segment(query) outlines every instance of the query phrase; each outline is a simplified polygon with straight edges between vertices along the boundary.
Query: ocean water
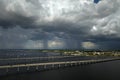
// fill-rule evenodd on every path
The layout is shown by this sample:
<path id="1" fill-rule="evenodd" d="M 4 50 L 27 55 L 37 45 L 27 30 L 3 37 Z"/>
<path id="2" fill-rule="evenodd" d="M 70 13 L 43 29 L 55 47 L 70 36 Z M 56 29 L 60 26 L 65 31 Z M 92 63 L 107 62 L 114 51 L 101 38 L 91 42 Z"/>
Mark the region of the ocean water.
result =
<path id="1" fill-rule="evenodd" d="M 1 80 L 120 80 L 120 61 L 112 61 L 108 62 L 94 64 L 84 65 L 75 67 L 71 67 L 58 69 L 45 71 L 37 72 L 24 73 L 18 74 L 13 74 L 5 76 L 1 76 L 0 79 Z M 0 59 L 17 58 L 15 57 L 20 58 L 37 57 L 41 57 L 58 56 L 64 56 L 59 53 L 42 53 L 37 50 L 0 50 Z M 103 57 L 91 57 L 79 56 L 81 57 L 77 57 L 65 58 L 57 59 L 47 60 L 49 59 L 41 60 L 41 61 L 37 59 L 33 60 L 33 62 L 32 62 L 28 60 L 25 61 L 25 60 L 12 61 L 8 60 L 0 60 L 0 65 L 12 64 L 29 63 L 38 63 L 45 62 L 62 61 L 79 60 L 85 60 L 96 59 L 100 59 Z"/>
<path id="2" fill-rule="evenodd" d="M 93 57 L 79 56 L 75 56 L 63 57 L 66 55 L 61 55 L 61 53 L 49 52 L 42 52 L 38 50 L 14 50 L 10 49 L 12 50 L 0 50 L 0 66 L 4 65 L 8 65 L 21 64 L 36 63 L 52 62 L 54 62 L 67 61 L 71 61 L 86 60 L 95 59 L 99 59 L 99 57 Z M 39 57 L 62 57 L 60 58 L 37 58 Z"/>
<path id="3" fill-rule="evenodd" d="M 56 56 L 60 56 L 60 53 L 54 53 L 50 52 L 52 53 L 48 52 L 50 53 L 46 52 L 41 52 L 40 50 L 36 50 L 32 49 L 34 50 L 27 49 L 29 50 L 25 49 L 2 49 L 4 50 L 0 50 L 0 59 L 11 58 L 20 58 L 33 57 L 43 57 Z"/>

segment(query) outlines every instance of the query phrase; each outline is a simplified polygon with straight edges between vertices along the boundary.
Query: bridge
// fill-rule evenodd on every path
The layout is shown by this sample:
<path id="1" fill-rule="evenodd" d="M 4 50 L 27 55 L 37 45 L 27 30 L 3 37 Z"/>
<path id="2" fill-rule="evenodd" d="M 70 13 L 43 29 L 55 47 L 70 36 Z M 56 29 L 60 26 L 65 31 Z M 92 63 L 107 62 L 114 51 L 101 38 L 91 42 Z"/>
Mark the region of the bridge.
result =
<path id="1" fill-rule="evenodd" d="M 75 66 L 79 66 L 91 64 L 103 62 L 113 61 L 116 60 L 120 60 L 120 58 L 111 58 L 107 59 L 103 59 L 91 60 L 86 60 L 80 61 L 82 60 L 78 61 L 70 61 L 56 62 L 52 62 L 38 63 L 23 64 L 8 65 L 4 65 L 0 66 L 0 76 L 12 74 L 19 73 L 29 72 L 40 71 L 48 70 L 62 68 Z"/>
<path id="2" fill-rule="evenodd" d="M 78 56 L 49 56 L 47 57 L 30 57 L 16 58 L 10 58 L 0 59 L 0 66 L 5 65 L 9 65 L 22 64 L 26 64 L 30 63 L 28 64 L 33 63 L 40 63 L 53 62 L 59 62 L 63 61 L 61 62 L 66 61 L 71 61 L 78 60 L 76 61 L 81 60 L 88 59 L 87 58 L 85 58 L 83 59 L 82 57 Z M 88 60 L 89 59 L 90 59 L 89 57 Z"/>

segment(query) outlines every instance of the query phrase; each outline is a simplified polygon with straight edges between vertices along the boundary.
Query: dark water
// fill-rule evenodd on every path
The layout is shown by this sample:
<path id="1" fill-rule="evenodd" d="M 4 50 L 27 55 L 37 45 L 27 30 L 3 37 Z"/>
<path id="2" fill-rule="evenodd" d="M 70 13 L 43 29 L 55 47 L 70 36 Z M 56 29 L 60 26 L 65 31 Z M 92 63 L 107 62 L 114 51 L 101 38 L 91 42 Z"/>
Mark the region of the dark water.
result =
<path id="1" fill-rule="evenodd" d="M 43 57 L 56 56 L 60 56 L 60 53 L 54 53 L 56 52 L 52 53 L 54 52 L 48 52 L 50 53 L 46 52 L 42 52 L 38 50 L 26 50 L 22 49 L 24 50 L 21 50 L 17 49 L 19 50 L 15 49 L 9 49 L 11 50 L 7 49 L 3 50 L 5 49 L 1 50 L 0 51 L 0 59 L 4 59 L 7 58 L 5 59 L 10 58 L 20 58 L 33 57 Z"/>
<path id="2" fill-rule="evenodd" d="M 39 72 L 28 73 L 20 74 L 5 76 L 0 78 L 0 80 L 120 80 L 120 61 L 110 61 L 112 62 L 108 62 L 93 64 L 82 66 L 73 67 L 60 69 L 47 71 Z"/>
<path id="3" fill-rule="evenodd" d="M 41 63 L 50 62 L 54 62 L 69 61 L 73 61 L 84 60 L 97 59 L 106 58 L 104 57 L 96 57 L 82 56 L 73 56 L 65 57 L 63 56 L 67 56 L 62 54 L 61 56 L 61 53 L 49 52 L 42 52 L 38 50 L 20 50 L 14 49 L 16 50 L 10 49 L 11 50 L 7 49 L 9 50 L 0 50 L 0 66 L 5 65 L 10 65 L 21 64 L 36 63 Z M 61 58 L 50 58 L 52 59 L 48 58 L 42 58 L 44 59 L 34 58 L 37 57 L 63 57 Z M 17 59 L 15 59 L 11 60 L 11 58 L 19 58 Z M 31 59 L 26 59 L 28 58 L 33 58 Z M 20 58 L 25 58 L 23 59 L 19 59 Z M 9 60 L 4 60 L 4 59 L 8 59 Z"/>

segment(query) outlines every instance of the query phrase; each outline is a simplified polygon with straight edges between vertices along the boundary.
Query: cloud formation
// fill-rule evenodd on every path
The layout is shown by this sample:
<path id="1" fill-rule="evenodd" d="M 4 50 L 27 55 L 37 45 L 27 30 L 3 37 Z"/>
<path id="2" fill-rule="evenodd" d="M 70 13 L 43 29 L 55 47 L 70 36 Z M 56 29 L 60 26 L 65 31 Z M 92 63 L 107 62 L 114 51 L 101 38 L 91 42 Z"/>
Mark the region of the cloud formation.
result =
<path id="1" fill-rule="evenodd" d="M 98 46 L 94 43 L 90 42 L 83 42 L 82 45 L 83 48 L 88 49 L 93 49 L 97 47 Z"/>
<path id="2" fill-rule="evenodd" d="M 119 45 L 116 45 L 117 42 L 119 44 L 118 40 L 120 39 L 120 10 L 120 1 L 118 0 L 101 0 L 98 4 L 94 3 L 94 0 L 63 0 L 65 1 L 57 0 L 1 0 L 0 3 L 0 42 L 1 42 L 0 46 L 1 50 L 3 48 L 30 48 L 45 49 L 43 48 L 50 49 L 56 48 L 81 49 L 86 47 L 80 46 L 85 42 L 91 42 L 97 45 L 99 45 L 99 47 L 94 47 L 95 49 L 97 48 L 101 48 L 112 49 L 112 48 L 108 46 L 113 45 L 114 49 L 117 49 Z"/>

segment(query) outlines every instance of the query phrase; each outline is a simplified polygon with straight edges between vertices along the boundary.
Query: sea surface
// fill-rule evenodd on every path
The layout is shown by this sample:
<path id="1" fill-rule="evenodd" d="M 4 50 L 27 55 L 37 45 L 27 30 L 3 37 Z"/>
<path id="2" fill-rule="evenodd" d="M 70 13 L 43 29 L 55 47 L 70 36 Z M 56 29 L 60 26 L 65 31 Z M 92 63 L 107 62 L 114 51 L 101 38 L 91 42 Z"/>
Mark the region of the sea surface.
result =
<path id="1" fill-rule="evenodd" d="M 118 59 L 117 61 L 113 61 L 100 63 L 94 64 L 84 65 L 73 67 L 63 68 L 52 70 L 36 72 L 24 73 L 17 74 L 13 74 L 5 76 L 1 76 L 0 79 L 1 80 L 120 80 L 120 62 Z M 64 56 L 59 53 L 42 53 L 38 51 L 26 50 L 0 50 L 0 59 L 17 58 L 15 57 L 19 58 L 36 57 L 41 57 L 58 56 Z M 102 59 L 98 57 L 86 57 L 82 56 L 80 57 L 63 58 L 58 59 L 48 60 L 43 60 L 40 62 L 45 62 L 62 61 L 77 60 L 81 60 L 98 59 Z M 1 60 L 0 65 L 5 65 L 9 63 L 10 64 L 16 64 L 25 62 L 26 63 L 24 60 L 18 61 L 15 62 L 11 60 L 11 61 L 6 60 L 8 61 Z M 32 63 L 41 61 L 39 60 L 34 60 Z M 29 63 L 31 63 L 30 61 Z"/>
<path id="2" fill-rule="evenodd" d="M 94 57 L 80 56 L 72 56 L 64 55 L 60 53 L 56 52 L 42 52 L 38 50 L 17 50 L 9 49 L 11 50 L 7 49 L 9 50 L 0 50 L 0 66 L 5 65 L 10 65 L 21 64 L 36 63 L 41 63 L 50 62 L 54 62 L 69 61 L 76 61 L 85 60 L 98 59 L 105 58 L 103 57 Z M 54 58 L 57 57 L 59 58 Z"/>

